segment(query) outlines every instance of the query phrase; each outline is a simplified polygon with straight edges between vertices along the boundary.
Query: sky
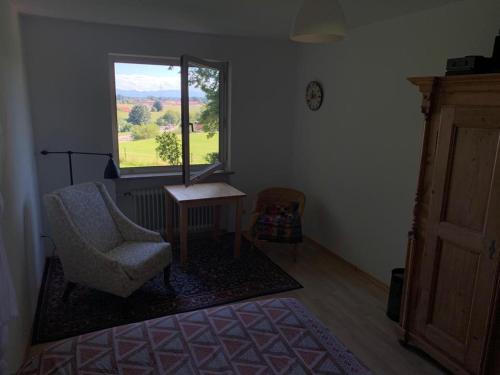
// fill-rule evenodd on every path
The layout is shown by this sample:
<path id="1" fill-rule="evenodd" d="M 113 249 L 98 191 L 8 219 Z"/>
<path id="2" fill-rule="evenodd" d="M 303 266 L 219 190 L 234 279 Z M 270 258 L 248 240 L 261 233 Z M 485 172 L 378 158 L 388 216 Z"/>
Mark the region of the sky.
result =
<path id="1" fill-rule="evenodd" d="M 129 64 L 131 63 L 115 63 L 115 78 L 116 88 L 119 90 L 146 91 L 175 90 L 180 90 L 180 66 L 172 66 L 172 69 L 165 65 Z"/>

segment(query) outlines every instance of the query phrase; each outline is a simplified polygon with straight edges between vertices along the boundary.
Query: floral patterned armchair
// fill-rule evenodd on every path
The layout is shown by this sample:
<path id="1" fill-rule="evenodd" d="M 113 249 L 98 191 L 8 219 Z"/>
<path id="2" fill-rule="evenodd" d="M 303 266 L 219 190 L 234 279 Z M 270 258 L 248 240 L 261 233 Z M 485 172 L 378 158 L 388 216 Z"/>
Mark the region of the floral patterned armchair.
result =
<path id="1" fill-rule="evenodd" d="M 146 282 L 160 272 L 164 272 L 165 282 L 168 286 L 170 265 L 172 258 L 171 245 L 163 240 L 160 234 L 143 228 L 130 221 L 118 208 L 109 195 L 104 185 L 100 183 L 85 183 L 67 187 L 46 195 L 44 200 L 56 249 L 62 263 L 65 277 L 68 282 L 64 298 L 67 298 L 71 290 L 77 283 L 122 297 L 127 297 Z"/>

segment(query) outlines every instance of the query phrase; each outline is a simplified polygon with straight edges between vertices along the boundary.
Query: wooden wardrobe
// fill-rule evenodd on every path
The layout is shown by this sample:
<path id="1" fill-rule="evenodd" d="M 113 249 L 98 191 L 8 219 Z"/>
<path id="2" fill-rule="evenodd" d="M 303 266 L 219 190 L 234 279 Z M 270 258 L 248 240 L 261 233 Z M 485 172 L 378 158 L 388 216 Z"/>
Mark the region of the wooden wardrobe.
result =
<path id="1" fill-rule="evenodd" d="M 500 253 L 500 74 L 412 78 L 408 79 L 418 87 L 423 97 L 421 110 L 426 115 L 420 168 L 415 206 L 413 227 L 409 235 L 405 282 L 400 324 L 402 340 L 421 349 L 455 374 L 500 374 L 500 298 L 499 275 Z"/>

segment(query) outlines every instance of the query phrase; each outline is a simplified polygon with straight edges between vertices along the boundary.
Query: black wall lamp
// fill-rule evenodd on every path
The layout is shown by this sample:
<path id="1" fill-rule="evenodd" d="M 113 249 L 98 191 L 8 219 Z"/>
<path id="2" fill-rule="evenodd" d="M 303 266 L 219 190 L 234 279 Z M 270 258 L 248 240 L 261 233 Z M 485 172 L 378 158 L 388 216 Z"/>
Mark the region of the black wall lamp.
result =
<path id="1" fill-rule="evenodd" d="M 69 167 L 70 181 L 71 185 L 73 185 L 73 176 L 72 155 L 89 155 L 108 156 L 109 158 L 108 162 L 104 171 L 104 179 L 116 179 L 120 177 L 120 173 L 118 168 L 115 162 L 114 162 L 112 153 L 103 153 L 85 152 L 63 151 L 50 151 L 44 150 L 40 152 L 42 155 L 55 154 L 67 154 L 68 158 Z"/>

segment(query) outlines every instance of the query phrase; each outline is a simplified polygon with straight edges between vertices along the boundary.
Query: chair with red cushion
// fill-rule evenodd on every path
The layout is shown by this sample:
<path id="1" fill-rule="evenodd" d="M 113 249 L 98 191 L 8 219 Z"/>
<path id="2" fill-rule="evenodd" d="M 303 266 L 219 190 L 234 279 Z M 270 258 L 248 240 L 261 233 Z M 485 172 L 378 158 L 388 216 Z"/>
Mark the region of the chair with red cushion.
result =
<path id="1" fill-rule="evenodd" d="M 251 219 L 250 229 L 249 232 L 254 246 L 259 241 L 264 241 L 293 244 L 294 258 L 296 260 L 297 244 L 302 243 L 302 219 L 305 203 L 305 196 L 302 192 L 292 189 L 275 187 L 266 189 L 258 193 Z"/>

